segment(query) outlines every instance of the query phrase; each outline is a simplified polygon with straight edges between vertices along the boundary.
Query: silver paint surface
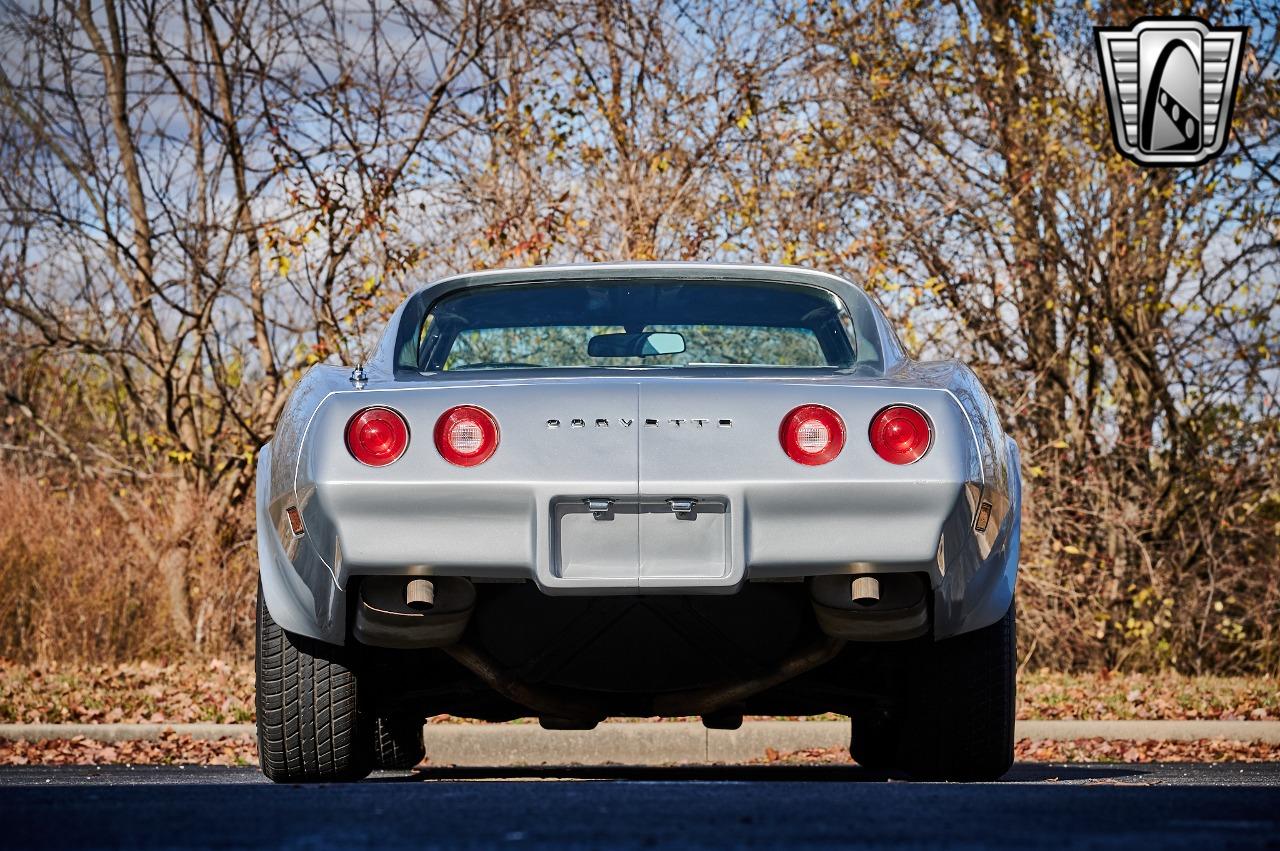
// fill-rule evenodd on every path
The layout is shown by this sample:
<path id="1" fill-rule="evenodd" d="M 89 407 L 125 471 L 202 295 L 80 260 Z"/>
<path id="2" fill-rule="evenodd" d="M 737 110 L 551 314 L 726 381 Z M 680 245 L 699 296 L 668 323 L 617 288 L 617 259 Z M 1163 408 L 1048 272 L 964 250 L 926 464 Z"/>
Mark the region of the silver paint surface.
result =
<path id="1" fill-rule="evenodd" d="M 843 300 L 854 319 L 859 364 L 840 371 L 745 368 L 506 370 L 405 375 L 392 369 L 399 309 L 367 365 L 364 389 L 352 387 L 350 366 L 315 366 L 294 387 L 274 439 L 261 451 L 258 468 L 258 532 L 263 588 L 272 615 L 285 629 L 334 643 L 345 643 L 346 591 L 353 576 L 420 575 L 534 581 L 545 594 L 732 594 L 746 581 L 867 572 L 926 572 L 934 591 L 934 635 L 940 639 L 995 623 L 1008 607 L 1016 578 L 1020 500 L 1017 450 L 972 371 L 957 362 L 918 363 L 907 359 L 882 312 L 859 288 L 833 275 L 788 267 L 663 263 L 548 267 L 459 275 L 418 291 L 429 299 L 466 287 L 581 279 L 767 280 L 822 287 Z M 828 405 L 846 421 L 846 447 L 834 461 L 813 467 L 793 463 L 780 448 L 777 429 L 788 411 L 807 402 Z M 469 469 L 448 464 L 435 449 L 431 431 L 442 412 L 458 404 L 480 405 L 495 415 L 502 433 L 499 448 L 489 461 Z M 404 457 L 384 468 L 368 468 L 349 456 L 342 436 L 349 417 L 369 405 L 388 405 L 404 415 L 412 435 Z M 909 404 L 925 412 L 934 424 L 935 444 L 919 462 L 901 467 L 879 459 L 866 439 L 871 418 L 890 404 Z M 973 532 L 973 518 L 983 500 L 994 506 L 986 533 Z M 294 538 L 284 511 L 297 505 L 308 531 Z M 678 515 L 667 502 L 674 498 L 694 500 L 694 510 Z M 592 513 L 586 499 L 612 499 L 609 512 Z"/>

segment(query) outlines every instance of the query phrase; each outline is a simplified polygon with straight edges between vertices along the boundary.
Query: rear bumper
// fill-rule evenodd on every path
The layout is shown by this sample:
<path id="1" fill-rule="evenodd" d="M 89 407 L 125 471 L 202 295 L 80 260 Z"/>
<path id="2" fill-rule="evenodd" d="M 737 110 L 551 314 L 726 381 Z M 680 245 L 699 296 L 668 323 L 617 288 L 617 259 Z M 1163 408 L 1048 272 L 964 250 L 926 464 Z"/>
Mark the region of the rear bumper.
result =
<path id="1" fill-rule="evenodd" d="M 286 505 L 269 505 L 262 487 L 270 462 L 270 445 L 259 458 L 258 531 L 263 590 L 272 616 L 287 630 L 337 644 L 346 643 L 347 589 L 353 576 L 460 576 L 478 580 L 528 580 L 547 594 L 732 594 L 746 581 L 776 581 L 835 574 L 917 573 L 930 577 L 932 634 L 939 640 L 998 622 L 1012 600 L 1018 560 L 1021 497 L 1016 446 L 1009 440 L 1004 477 L 982 484 L 948 481 L 815 483 L 804 488 L 772 483 L 747 483 L 715 493 L 659 493 L 616 502 L 606 517 L 594 517 L 583 501 L 594 494 L 551 482 L 534 489 L 497 482 L 448 494 L 448 486 L 435 485 L 428 504 L 418 505 L 413 485 L 322 482 L 300 496 L 307 533 L 296 538 L 280 519 Z M 682 519 L 665 502 L 676 495 L 694 499 L 701 507 Z M 975 517 L 983 503 L 992 506 L 986 531 L 975 531 Z M 635 564 L 625 546 L 636 539 Z M 609 493 L 608 483 L 598 483 L 598 493 Z"/>
<path id="2" fill-rule="evenodd" d="M 335 580 L 344 586 L 348 576 L 389 573 L 532 580 L 547 594 L 576 594 L 697 591 L 730 593 L 744 581 L 858 572 L 873 564 L 888 570 L 916 571 L 937 559 L 939 537 L 953 515 L 964 526 L 973 522 L 965 487 L 957 482 L 866 482 L 770 483 L 705 491 L 685 487 L 636 496 L 566 484 L 510 487 L 499 483 L 474 485 L 447 494 L 448 488 L 347 483 L 317 485 L 303 511 L 310 537 L 320 540 L 321 553 L 331 552 Z M 608 511 L 592 514 L 587 501 L 595 497 L 608 501 Z M 676 513 L 669 500 L 689 498 L 693 510 Z M 693 564 L 676 557 L 682 547 L 696 553 Z"/>

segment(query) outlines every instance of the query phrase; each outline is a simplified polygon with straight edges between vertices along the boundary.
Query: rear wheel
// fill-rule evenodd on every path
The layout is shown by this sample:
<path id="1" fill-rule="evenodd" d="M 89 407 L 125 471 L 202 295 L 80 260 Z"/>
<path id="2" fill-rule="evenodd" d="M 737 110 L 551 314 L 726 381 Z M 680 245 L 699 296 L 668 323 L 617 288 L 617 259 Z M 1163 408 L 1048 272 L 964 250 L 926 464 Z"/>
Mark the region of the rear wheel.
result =
<path id="1" fill-rule="evenodd" d="M 373 738 L 374 764 L 377 769 L 392 770 L 411 769 L 422 761 L 425 755 L 423 736 L 423 718 L 415 715 L 397 715 L 375 717 L 373 725 Z"/>
<path id="2" fill-rule="evenodd" d="M 853 719 L 850 748 L 853 759 L 871 769 L 905 774 L 922 779 L 957 780 L 996 780 L 1012 766 L 1014 745 L 1016 620 L 1014 605 L 997 624 L 929 645 L 915 662 L 903 707 L 894 714 Z"/>
<path id="3" fill-rule="evenodd" d="M 894 757 L 897 746 L 898 726 L 889 717 L 879 712 L 869 712 L 853 716 L 851 725 L 850 755 L 859 765 L 872 771 L 889 771 L 893 766 Z"/>
<path id="4" fill-rule="evenodd" d="M 259 587 L 256 632 L 256 705 L 259 758 L 263 773 L 272 781 L 292 783 L 357 780 L 367 775 L 372 767 L 370 750 L 357 703 L 357 673 L 337 659 L 340 649 L 291 634 L 274 623 Z"/>

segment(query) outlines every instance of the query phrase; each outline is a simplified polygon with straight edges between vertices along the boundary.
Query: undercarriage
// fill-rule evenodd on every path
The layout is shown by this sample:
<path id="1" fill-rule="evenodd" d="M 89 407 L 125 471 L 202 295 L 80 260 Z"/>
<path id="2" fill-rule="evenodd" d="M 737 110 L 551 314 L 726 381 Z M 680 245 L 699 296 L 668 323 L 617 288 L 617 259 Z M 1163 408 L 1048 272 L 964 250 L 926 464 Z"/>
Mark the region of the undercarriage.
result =
<path id="1" fill-rule="evenodd" d="M 423 649 L 395 649 L 362 645 L 353 650 L 369 680 L 368 698 L 383 712 L 462 716 L 497 721 L 536 715 L 549 727 L 589 727 L 608 716 L 704 716 L 712 726 L 737 725 L 743 715 L 807 715 L 831 712 L 847 714 L 893 701 L 895 672 L 900 672 L 921 639 L 886 642 L 853 641 L 826 634 L 820 626 L 809 583 L 799 582 L 749 583 L 733 597 L 700 595 L 549 597 L 529 583 L 476 584 L 474 611 L 462 636 L 452 645 Z M 851 601 L 849 614 L 883 623 L 890 612 L 870 602 L 855 610 Z M 910 620 L 911 610 L 925 607 L 923 593 L 897 608 L 897 618 Z M 915 585 L 916 578 L 904 575 L 892 578 Z"/>
<path id="2" fill-rule="evenodd" d="M 338 647 L 284 631 L 259 599 L 257 657 L 259 750 L 264 772 L 274 781 L 297 782 L 359 779 L 374 769 L 409 769 L 424 757 L 422 729 L 427 717 L 450 715 L 496 722 L 534 716 L 548 729 L 589 729 L 609 716 L 699 716 L 709 728 L 735 729 L 746 715 L 793 716 L 839 713 L 852 717 L 850 750 L 855 760 L 872 769 L 920 778 L 993 779 L 1010 768 L 1013 748 L 1015 645 L 1015 607 L 993 625 L 940 641 L 928 634 L 891 641 L 863 641 L 835 636 L 810 583 L 748 583 L 737 595 L 549 597 L 527 582 L 478 585 L 466 625 L 452 643 L 418 648 L 375 647 L 353 641 Z M 880 613 L 911 622 L 910 615 Z"/>

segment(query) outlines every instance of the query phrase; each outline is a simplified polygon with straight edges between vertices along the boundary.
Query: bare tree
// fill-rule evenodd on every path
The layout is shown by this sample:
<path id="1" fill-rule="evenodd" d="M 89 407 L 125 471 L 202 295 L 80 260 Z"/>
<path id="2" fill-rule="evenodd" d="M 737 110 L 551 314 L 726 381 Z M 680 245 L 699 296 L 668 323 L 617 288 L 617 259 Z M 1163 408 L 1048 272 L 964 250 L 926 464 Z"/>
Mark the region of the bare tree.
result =
<path id="1" fill-rule="evenodd" d="M 481 0 L 421 8 L 411 4 L 358 8 L 337 4 L 244 3 L 211 5 L 203 0 L 87 0 L 31 10 L 6 3 L 0 107 L 9 135 L 4 150 L 5 278 L 0 307 L 17 319 L 25 358 L 54 354 L 73 383 L 86 380 L 77 365 L 96 363 L 102 431 L 85 430 L 96 454 L 111 458 L 105 469 L 148 475 L 173 464 L 181 470 L 171 511 L 159 529 L 149 518 L 136 517 L 135 534 L 163 567 L 178 627 L 191 633 L 183 571 L 192 524 L 212 521 L 245 496 L 256 449 L 269 438 L 289 381 L 316 359 L 360 345 L 362 314 L 381 293 L 383 280 L 417 263 L 423 249 L 397 238 L 399 204 L 429 178 L 441 139 L 468 122 L 467 103 L 487 85 L 477 60 L 508 19 Z M 17 375 L 7 392 L 24 405 L 28 395 Z M 83 455 L 66 440 L 55 446 L 68 457 Z"/>
<path id="2" fill-rule="evenodd" d="M 1166 661 L 1218 616 L 1208 572 L 1227 560 L 1233 578 L 1263 596 L 1248 605 L 1255 648 L 1272 645 L 1277 604 L 1274 569 L 1258 584 L 1248 559 L 1276 552 L 1231 522 L 1275 486 L 1276 418 L 1276 343 L 1280 294 L 1275 227 L 1280 192 L 1274 179 L 1280 150 L 1275 9 L 1253 5 L 1214 14 L 1255 23 L 1236 112 L 1234 145 L 1225 157 L 1195 170 L 1141 169 L 1113 151 L 1091 39 L 1093 23 L 1127 22 L 1146 8 L 1106 9 L 1099 18 L 1086 5 L 972 1 L 906 7 L 871 2 L 849 7 L 811 7 L 793 18 L 794 32 L 807 43 L 813 106 L 793 187 L 814 208 L 837 208 L 831 170 L 845 168 L 862 179 L 854 216 L 837 216 L 815 240 L 886 295 L 925 349 L 979 359 L 1022 438 L 1032 492 L 1027 582 L 1040 601 L 1031 618 L 1075 605 L 1073 635 L 1090 638 L 1096 625 L 1115 634 L 1112 664 L 1141 647 Z M 1213 503 L 1226 519 L 1211 530 L 1201 519 Z M 1198 613 L 1174 623 L 1169 607 Z"/>

